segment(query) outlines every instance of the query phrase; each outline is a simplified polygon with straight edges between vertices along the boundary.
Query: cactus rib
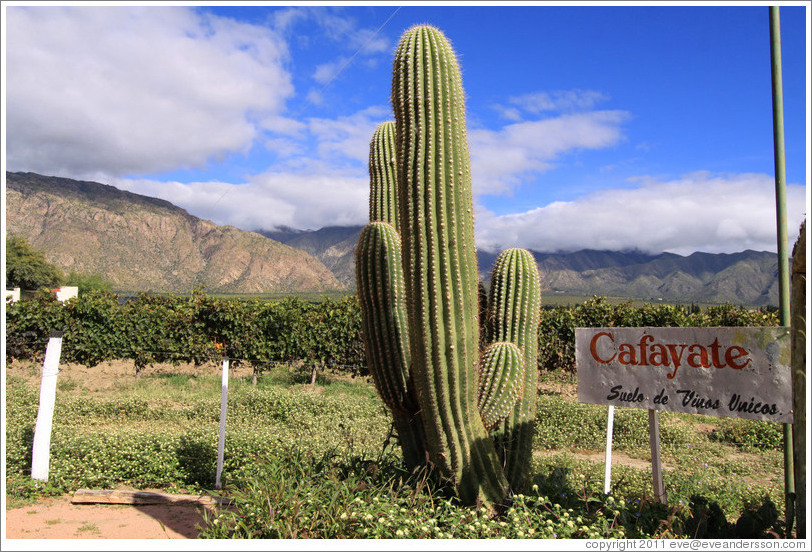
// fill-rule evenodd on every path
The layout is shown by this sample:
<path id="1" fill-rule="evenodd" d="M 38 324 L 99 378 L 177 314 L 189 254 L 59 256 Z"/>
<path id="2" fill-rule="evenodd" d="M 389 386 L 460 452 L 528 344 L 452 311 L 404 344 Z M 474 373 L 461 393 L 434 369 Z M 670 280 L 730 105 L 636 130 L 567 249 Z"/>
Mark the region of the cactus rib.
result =
<path id="1" fill-rule="evenodd" d="M 370 145 L 369 163 L 370 187 L 369 221 L 390 222 L 397 231 L 399 227 L 398 220 L 396 172 L 395 124 L 392 120 L 379 124 L 375 129 Z"/>
<path id="2" fill-rule="evenodd" d="M 515 402 L 521 394 L 524 376 L 525 364 L 522 352 L 515 344 L 508 342 L 497 342 L 490 345 L 484 350 L 480 378 L 478 407 L 485 427 L 490 430 L 502 421 L 512 412 Z"/>

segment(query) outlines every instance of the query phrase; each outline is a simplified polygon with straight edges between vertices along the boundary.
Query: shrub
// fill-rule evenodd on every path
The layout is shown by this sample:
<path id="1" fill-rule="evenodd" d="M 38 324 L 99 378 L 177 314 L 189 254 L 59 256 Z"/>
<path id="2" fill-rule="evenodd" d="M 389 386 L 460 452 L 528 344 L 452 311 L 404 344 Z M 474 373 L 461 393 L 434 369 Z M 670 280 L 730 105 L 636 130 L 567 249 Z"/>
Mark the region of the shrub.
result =
<path id="1" fill-rule="evenodd" d="M 783 450 L 783 435 L 782 424 L 774 422 L 767 422 L 736 418 L 724 418 L 720 420 L 720 425 L 711 433 L 710 438 L 715 441 L 732 443 L 746 450 Z"/>

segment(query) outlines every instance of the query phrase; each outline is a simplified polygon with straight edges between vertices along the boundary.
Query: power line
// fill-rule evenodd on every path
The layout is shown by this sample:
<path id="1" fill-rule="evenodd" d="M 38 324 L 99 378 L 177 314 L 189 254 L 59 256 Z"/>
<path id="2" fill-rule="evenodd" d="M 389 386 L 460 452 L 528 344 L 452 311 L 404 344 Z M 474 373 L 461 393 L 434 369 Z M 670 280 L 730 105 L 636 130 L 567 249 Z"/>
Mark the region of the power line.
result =
<path id="1" fill-rule="evenodd" d="M 332 76 L 321 88 L 318 93 L 320 94 L 333 82 L 354 59 L 361 51 L 365 49 L 380 32 L 396 14 L 399 11 L 400 7 L 399 5 L 392 13 L 378 28 L 355 52 Z M 312 102 L 312 100 L 308 98 L 305 104 L 300 111 L 296 113 L 295 117 L 298 118 Z"/>

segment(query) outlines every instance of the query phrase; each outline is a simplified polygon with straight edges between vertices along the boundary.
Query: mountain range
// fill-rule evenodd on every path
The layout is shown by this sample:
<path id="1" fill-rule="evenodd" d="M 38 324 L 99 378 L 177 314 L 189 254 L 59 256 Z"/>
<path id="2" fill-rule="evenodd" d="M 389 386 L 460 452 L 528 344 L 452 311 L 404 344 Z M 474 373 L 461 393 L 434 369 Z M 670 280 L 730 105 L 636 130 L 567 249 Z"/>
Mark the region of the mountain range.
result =
<path id="1" fill-rule="evenodd" d="M 601 295 L 673 302 L 726 303 L 753 305 L 778 305 L 778 267 L 776 254 L 751 250 L 730 254 L 715 254 L 696 252 L 687 256 L 665 253 L 654 255 L 638 252 L 615 252 L 583 250 L 570 253 L 534 253 L 540 271 L 542 283 L 547 292 L 574 295 Z"/>
<path id="2" fill-rule="evenodd" d="M 327 227 L 316 230 L 276 229 L 251 232 L 203 220 L 168 202 L 120 190 L 104 184 L 34 174 L 6 172 L 6 210 L 8 231 L 24 237 L 36 248 L 44 251 L 47 259 L 67 271 L 101 274 L 114 283 L 116 289 L 131 291 L 183 292 L 201 284 L 210 292 L 251 293 L 352 290 L 355 283 L 353 252 L 361 227 Z M 777 254 L 750 250 L 731 254 L 696 253 L 686 256 L 669 253 L 651 254 L 638 251 L 605 251 L 585 249 L 573 252 L 535 252 L 544 294 L 589 296 L 596 295 L 676 302 L 729 303 L 751 305 L 776 305 L 778 301 Z M 478 251 L 480 276 L 485 281 L 497 254 Z"/>
<path id="3" fill-rule="evenodd" d="M 655 301 L 711 303 L 729 303 L 761 306 L 778 304 L 778 267 L 776 253 L 749 250 L 731 254 L 715 254 L 698 252 L 685 256 L 670 253 L 650 254 L 638 251 L 612 251 L 583 249 L 575 252 L 533 253 L 539 269 L 544 294 L 582 296 L 601 295 Z M 354 287 L 354 248 L 362 226 L 347 227 L 327 227 L 312 231 L 285 229 L 270 232 L 259 231 L 264 235 L 304 250 L 318 258 L 330 268 L 341 282 L 349 287 Z M 487 282 L 497 254 L 478 250 L 479 277 Z"/>

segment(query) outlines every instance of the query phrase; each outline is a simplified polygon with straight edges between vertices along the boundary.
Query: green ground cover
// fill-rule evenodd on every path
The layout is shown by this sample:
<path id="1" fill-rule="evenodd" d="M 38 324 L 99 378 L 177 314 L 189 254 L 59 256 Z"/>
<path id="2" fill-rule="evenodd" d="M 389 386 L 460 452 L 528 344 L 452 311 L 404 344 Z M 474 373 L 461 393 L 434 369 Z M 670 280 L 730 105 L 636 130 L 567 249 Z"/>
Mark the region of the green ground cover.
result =
<path id="1" fill-rule="evenodd" d="M 6 384 L 7 496 L 10 506 L 51 494 L 71 493 L 80 488 L 114 488 L 119 485 L 221 494 L 234 498 L 234 507 L 211 517 L 201 536 L 215 538 L 536 538 L 783 536 L 783 495 L 780 424 L 662 412 L 660 421 L 668 507 L 652 500 L 646 411 L 616 408 L 612 493 L 603 495 L 606 407 L 577 403 L 574 375 L 544 376 L 540 387 L 532 482 L 493 519 L 478 509 L 459 506 L 445 487 L 428 473 L 407 474 L 401 467 L 400 454 L 387 414 L 370 381 L 339 374 L 321 373 L 314 387 L 298 370 L 280 366 L 264 374 L 252 386 L 250 376 L 232 378 L 229 392 L 223 491 L 214 492 L 220 401 L 220 377 L 216 372 L 195 376 L 167 373 L 123 376 L 107 389 L 92 389 L 91 378 L 60 374 L 51 450 L 50 477 L 47 485 L 30 480 L 31 447 L 38 403 L 37 367 L 8 369 Z"/>

